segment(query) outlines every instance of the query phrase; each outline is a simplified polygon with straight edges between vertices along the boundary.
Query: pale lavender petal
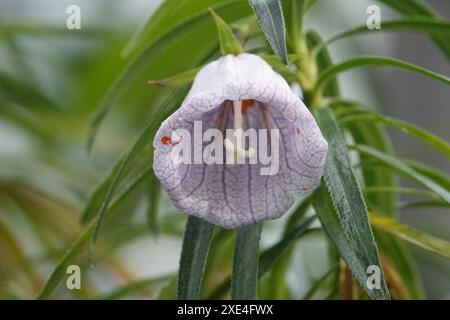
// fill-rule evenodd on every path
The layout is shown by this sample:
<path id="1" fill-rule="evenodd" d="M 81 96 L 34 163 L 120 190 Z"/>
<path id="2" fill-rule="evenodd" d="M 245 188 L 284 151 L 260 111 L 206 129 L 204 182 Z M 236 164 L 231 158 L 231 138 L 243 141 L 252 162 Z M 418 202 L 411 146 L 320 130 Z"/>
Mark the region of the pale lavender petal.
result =
<path id="1" fill-rule="evenodd" d="M 312 115 L 302 102 L 292 91 L 284 79 L 273 71 L 269 65 L 256 55 L 242 54 L 238 56 L 228 55 L 205 66 L 198 74 L 188 95 L 179 109 L 171 116 L 163 122 L 154 140 L 154 171 L 176 206 L 180 211 L 200 217 L 210 222 L 226 228 L 235 228 L 265 220 L 277 218 L 286 212 L 298 196 L 310 193 L 320 182 L 327 151 L 327 145 Z M 217 120 L 223 101 L 254 99 L 265 105 L 268 112 L 271 127 L 280 129 L 280 169 L 278 175 L 266 176 L 260 174 L 261 165 L 242 164 L 238 165 L 174 164 L 171 155 L 172 146 L 161 143 L 162 136 L 170 136 L 173 130 L 184 128 L 192 132 L 194 121 L 202 120 L 203 131 L 217 126 Z M 245 128 L 265 128 L 261 113 L 255 106 L 248 109 L 245 119 Z M 232 128 L 232 117 L 226 120 L 226 128 Z"/>

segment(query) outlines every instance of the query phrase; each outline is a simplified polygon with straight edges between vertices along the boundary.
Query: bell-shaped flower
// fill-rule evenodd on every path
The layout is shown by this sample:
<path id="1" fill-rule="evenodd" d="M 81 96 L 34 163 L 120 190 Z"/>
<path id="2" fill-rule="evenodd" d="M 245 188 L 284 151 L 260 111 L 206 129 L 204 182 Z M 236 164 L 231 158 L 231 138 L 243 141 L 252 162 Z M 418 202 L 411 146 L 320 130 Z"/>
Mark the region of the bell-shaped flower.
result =
<path id="1" fill-rule="evenodd" d="M 286 81 L 258 56 L 244 53 L 236 56 L 227 55 L 206 65 L 199 71 L 187 96 L 179 109 L 163 122 L 154 139 L 154 172 L 178 209 L 183 212 L 202 218 L 214 224 L 231 229 L 279 217 L 287 211 L 298 197 L 309 193 L 317 187 L 320 182 L 327 153 L 327 145 L 314 118 L 300 99 L 294 94 Z"/>

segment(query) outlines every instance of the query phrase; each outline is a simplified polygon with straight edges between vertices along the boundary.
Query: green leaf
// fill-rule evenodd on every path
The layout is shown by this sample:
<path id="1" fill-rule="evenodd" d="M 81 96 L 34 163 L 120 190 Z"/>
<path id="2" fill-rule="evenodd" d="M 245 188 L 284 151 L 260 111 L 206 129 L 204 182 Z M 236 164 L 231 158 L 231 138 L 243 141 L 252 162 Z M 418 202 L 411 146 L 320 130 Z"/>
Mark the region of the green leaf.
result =
<path id="1" fill-rule="evenodd" d="M 233 264 L 232 281 L 231 279 L 232 290 L 231 295 L 233 300 L 256 300 L 256 291 L 258 272 L 258 263 L 259 245 L 261 229 L 261 224 L 255 224 L 238 229 L 237 232 L 234 253 Z"/>
<path id="2" fill-rule="evenodd" d="M 420 183 L 429 189 L 434 192 L 441 198 L 448 203 L 450 203 L 450 192 L 442 186 L 413 168 L 394 156 L 389 155 L 367 146 L 360 145 L 353 147 L 361 153 L 368 155 L 378 160 L 389 167 L 394 169 L 406 175 Z"/>
<path id="3" fill-rule="evenodd" d="M 249 0 L 250 3 L 256 15 L 265 35 L 267 40 L 276 54 L 285 65 L 288 61 L 286 43 L 286 35 L 284 19 L 280 1 L 278 0 Z"/>
<path id="4" fill-rule="evenodd" d="M 234 0 L 196 0 L 194 5 L 188 1 L 172 0 L 164 0 L 155 12 L 151 15 L 143 26 L 137 29 L 123 49 L 123 55 L 128 56 L 141 50 L 149 44 L 157 40 L 160 36 L 169 30 L 190 20 L 194 16 L 204 13 L 209 16 L 208 8 L 212 7 L 215 11 L 232 2 L 237 2 Z"/>
<path id="5" fill-rule="evenodd" d="M 320 76 L 317 83 L 317 90 L 320 92 L 328 82 L 342 72 L 361 67 L 374 67 L 379 66 L 397 68 L 409 71 L 423 75 L 434 79 L 444 83 L 450 86 L 450 79 L 447 77 L 410 63 L 399 60 L 386 57 L 376 56 L 362 56 L 354 58 L 338 63 L 324 71 Z"/>
<path id="6" fill-rule="evenodd" d="M 420 14 L 418 15 L 432 16 L 432 11 L 419 0 L 407 0 L 403 1 L 389 0 L 377 0 L 380 2 L 384 3 L 401 12 L 408 15 L 415 15 Z"/>
<path id="7" fill-rule="evenodd" d="M 17 104 L 30 109 L 38 108 L 44 110 L 53 110 L 57 109 L 56 104 L 46 95 L 40 91 L 32 85 L 23 81 L 14 78 L 4 72 L 0 72 L 0 96 L 2 103 L 7 102 Z"/>
<path id="8" fill-rule="evenodd" d="M 404 163 L 418 172 L 422 175 L 430 179 L 443 187 L 448 190 L 450 190 L 450 176 L 447 174 L 433 167 L 431 167 L 415 161 L 407 159 L 403 159 Z"/>
<path id="9" fill-rule="evenodd" d="M 40 276 L 35 268 L 33 261 L 29 259 L 27 254 L 23 251 L 22 245 L 7 225 L 0 218 L 0 239 L 2 243 L 2 247 L 7 248 L 8 254 L 3 254 L 4 260 L 13 258 L 9 261 L 17 261 L 14 267 L 16 270 L 20 268 L 24 273 L 27 277 L 30 282 L 31 286 L 35 288 L 41 285 L 41 280 Z M 0 213 L 7 212 L 8 208 L 3 207 L 3 196 L 2 198 L 2 207 L 0 207 Z M 11 258 L 8 256 L 11 255 Z"/>
<path id="10" fill-rule="evenodd" d="M 419 201 L 409 202 L 402 204 L 399 208 L 400 210 L 404 210 L 418 208 L 431 208 L 429 207 L 438 208 L 449 208 L 450 204 L 447 203 L 439 199 L 435 200 L 425 200 Z"/>
<path id="11" fill-rule="evenodd" d="M 396 0 L 377 0 L 393 8 L 399 12 L 409 16 L 422 16 L 434 18 L 436 17 L 436 14 L 427 6 L 423 3 L 417 0 L 400 1 Z M 449 61 L 450 59 L 450 44 L 449 37 L 446 37 L 438 35 L 432 35 L 431 37 L 436 44 L 446 56 Z"/>
<path id="12" fill-rule="evenodd" d="M 324 179 L 339 218 L 343 227 L 343 231 L 345 235 L 354 249 L 359 260 L 364 269 L 371 265 L 377 265 L 381 267 L 377 249 L 368 218 L 368 212 L 358 182 L 348 158 L 348 152 L 346 148 L 345 142 L 342 137 L 331 109 L 327 108 L 320 108 L 317 113 L 318 122 L 329 145 L 328 155 L 325 167 Z M 379 299 L 389 299 L 389 294 L 383 277 L 382 282 L 382 289 L 375 292 L 369 289 L 365 286 L 365 282 L 361 282 L 364 289 L 371 297 Z M 348 264 L 351 270 L 352 265 Z"/>
<path id="13" fill-rule="evenodd" d="M 375 237 L 381 252 L 387 255 L 400 275 L 408 290 L 410 297 L 416 299 L 420 299 L 424 297 L 421 283 L 414 260 L 407 247 L 396 238 L 389 234 L 385 233 L 381 234 L 375 230 Z M 354 122 L 345 124 L 356 143 L 367 145 L 387 153 L 391 153 L 392 147 L 388 136 L 385 130 L 376 123 L 358 122 Z M 394 172 L 381 167 L 363 166 L 362 169 L 366 190 L 384 188 L 397 189 L 397 180 Z M 370 192 L 366 194 L 369 207 L 374 208 L 391 216 L 395 216 L 397 212 L 396 202 L 397 194 L 394 192 Z M 349 111 L 349 114 L 361 109 L 360 103 L 339 99 L 332 102 L 333 107 L 342 106 L 342 108 L 336 110 L 336 114 L 340 111 Z M 370 160 L 370 156 L 359 154 L 361 161 L 364 162 Z"/>
<path id="14" fill-rule="evenodd" d="M 237 55 L 244 52 L 244 51 L 239 41 L 234 34 L 231 28 L 220 16 L 215 13 L 213 9 L 210 9 L 210 12 L 213 18 L 217 28 L 218 32 L 220 46 L 222 54 L 225 55 L 230 54 Z"/>
<path id="15" fill-rule="evenodd" d="M 363 33 L 376 34 L 383 33 L 386 31 L 416 31 L 434 34 L 444 34 L 450 37 L 450 23 L 446 21 L 427 18 L 415 17 L 405 18 L 400 20 L 382 21 L 382 26 L 380 30 L 371 30 L 365 25 L 354 27 L 331 36 L 324 44 L 328 45 L 343 38 L 357 34 Z"/>
<path id="16" fill-rule="evenodd" d="M 283 235 L 285 235 L 293 228 L 298 224 L 298 222 L 302 220 L 311 206 L 311 198 L 312 197 L 308 196 L 303 199 L 301 203 L 295 210 L 291 215 L 286 223 L 283 231 Z"/>
<path id="17" fill-rule="evenodd" d="M 82 224 L 86 224 L 90 222 L 97 214 L 107 193 L 109 185 L 110 185 L 119 168 L 119 167 L 123 160 L 123 155 L 120 160 L 115 163 L 106 175 L 93 189 L 90 193 L 87 200 L 85 205 L 82 211 L 80 220 Z"/>
<path id="18" fill-rule="evenodd" d="M 360 259 L 358 251 L 345 234 L 337 214 L 335 206 L 333 204 L 331 196 L 324 183 L 322 183 L 320 187 L 313 193 L 312 202 L 315 210 L 328 236 L 335 246 L 344 260 L 345 260 L 350 269 L 362 288 L 364 288 L 368 294 L 373 299 L 389 299 L 389 293 L 383 289 L 384 290 L 368 290 L 366 283 L 368 276 L 366 272 L 368 266 L 371 265 Z"/>
<path id="19" fill-rule="evenodd" d="M 316 216 L 312 216 L 305 219 L 298 225 L 289 229 L 283 236 L 281 240 L 271 247 L 263 252 L 260 257 L 259 268 L 258 273 L 260 277 L 270 270 L 271 267 L 284 252 L 298 239 L 307 233 L 309 227 L 316 218 Z M 309 202 L 307 206 L 299 206 L 299 213 L 303 212 L 309 205 Z"/>
<path id="20" fill-rule="evenodd" d="M 103 38 L 106 36 L 111 36 L 112 30 L 108 28 L 100 27 L 96 27 L 92 25 L 82 31 L 84 32 L 78 32 L 66 33 L 67 29 L 63 28 L 57 24 L 38 24 L 35 22 L 26 23 L 18 22 L 12 22 L 16 20 L 11 19 L 11 23 L 3 21 L 0 25 L 0 37 L 4 37 L 14 35 L 22 34 L 35 37 L 38 36 L 49 37 L 61 37 L 66 38 L 70 37 L 79 38 L 87 37 L 98 38 Z"/>
<path id="21" fill-rule="evenodd" d="M 193 82 L 198 72 L 200 71 L 201 67 L 191 69 L 181 73 L 177 75 L 171 76 L 167 78 L 158 80 L 149 80 L 148 83 L 152 85 L 165 86 L 176 86 L 184 84 L 189 84 Z"/>
<path id="22" fill-rule="evenodd" d="M 379 214 L 371 213 L 370 218 L 373 226 L 396 236 L 411 243 L 423 248 L 427 250 L 438 254 L 450 260 L 450 244 L 448 241 L 432 236 L 420 231 L 410 227 L 404 225 L 389 217 Z"/>
<path id="23" fill-rule="evenodd" d="M 304 296 L 302 300 L 311 300 L 323 284 L 327 281 L 329 277 L 335 273 L 338 269 L 338 266 L 334 265 L 321 277 L 317 280 L 307 293 Z"/>
<path id="24" fill-rule="evenodd" d="M 173 277 L 168 284 L 165 285 L 160 291 L 158 295 L 157 300 L 173 300 L 176 298 L 177 282 L 177 277 Z"/>
<path id="25" fill-rule="evenodd" d="M 40 292 L 37 297 L 38 300 L 46 299 L 56 287 L 61 280 L 66 274 L 66 269 L 75 258 L 80 255 L 86 244 L 90 238 L 95 228 L 95 219 L 81 234 L 72 244 L 66 251 L 63 256 L 58 262 L 56 266 L 53 270 L 50 276 L 46 282 L 43 288 Z"/>
<path id="26" fill-rule="evenodd" d="M 423 129 L 417 127 L 407 122 L 397 119 L 384 116 L 366 110 L 362 113 L 356 114 L 341 118 L 339 121 L 340 124 L 343 124 L 355 122 L 380 122 L 384 124 L 400 130 L 404 132 L 420 139 L 434 148 L 446 156 L 450 158 L 450 145 L 446 141 L 435 135 Z"/>
<path id="27" fill-rule="evenodd" d="M 382 251 L 390 260 L 406 286 L 409 294 L 412 299 L 424 299 L 424 291 L 418 268 L 417 267 L 416 262 L 409 249 L 401 240 L 394 236 L 376 229 L 375 230 L 375 235 L 380 248 Z"/>
<path id="28" fill-rule="evenodd" d="M 368 194 L 371 193 L 399 193 L 403 194 L 419 196 L 423 196 L 432 198 L 436 198 L 437 196 L 432 192 L 424 190 L 412 188 L 394 187 L 377 185 L 379 186 L 372 186 L 364 188 L 364 193 Z"/>
<path id="29" fill-rule="evenodd" d="M 199 295 L 203 271 L 208 250 L 212 233 L 213 226 L 204 220 L 193 216 L 189 216 L 184 237 L 178 277 L 177 299 L 182 300 L 195 300 L 199 298 Z"/>

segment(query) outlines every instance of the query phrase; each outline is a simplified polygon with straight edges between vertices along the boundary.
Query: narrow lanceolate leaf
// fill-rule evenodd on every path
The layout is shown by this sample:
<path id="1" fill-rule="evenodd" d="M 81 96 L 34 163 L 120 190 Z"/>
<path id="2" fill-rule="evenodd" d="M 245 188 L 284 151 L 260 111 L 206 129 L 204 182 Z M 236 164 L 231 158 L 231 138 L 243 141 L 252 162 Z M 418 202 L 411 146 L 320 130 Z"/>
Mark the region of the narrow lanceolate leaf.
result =
<path id="1" fill-rule="evenodd" d="M 434 192 L 441 198 L 448 203 L 450 203 L 450 192 L 444 187 L 435 181 L 418 171 L 401 160 L 393 156 L 389 155 L 367 146 L 360 145 L 353 147 L 361 153 L 368 155 L 383 163 L 385 165 L 395 170 L 400 172 L 422 184 L 430 190 Z"/>
<path id="2" fill-rule="evenodd" d="M 203 271 L 213 229 L 213 225 L 210 224 L 202 219 L 193 216 L 189 216 L 183 242 L 178 279 L 177 294 L 177 299 L 184 300 L 195 300 L 199 298 L 199 295 Z"/>
<path id="3" fill-rule="evenodd" d="M 434 148 L 446 156 L 450 158 L 450 145 L 446 141 L 435 135 L 427 131 L 402 120 L 387 117 L 370 112 L 365 112 L 352 115 L 340 119 L 339 123 L 342 124 L 354 122 L 379 122 L 392 127 L 400 130 L 404 132 L 420 139 Z"/>
<path id="4" fill-rule="evenodd" d="M 450 260 L 450 243 L 447 241 L 427 234 L 423 232 L 410 227 L 404 225 L 389 217 L 379 214 L 371 213 L 370 218 L 374 227 L 378 228 L 425 249 L 440 255 Z"/>
<path id="5" fill-rule="evenodd" d="M 410 253 L 408 248 L 397 238 L 389 234 L 374 231 L 378 246 L 383 253 L 390 259 L 408 289 L 411 298 L 416 299 L 421 299 L 424 297 L 421 282 L 419 278 L 415 262 Z M 385 129 L 376 123 L 360 122 L 351 122 L 345 126 L 349 131 L 354 141 L 358 144 L 367 145 L 388 154 L 392 152 L 392 147 L 388 136 Z M 397 177 L 394 171 L 378 166 L 363 166 L 361 169 L 366 188 L 381 188 L 379 187 L 394 189 L 397 184 Z M 397 212 L 397 192 L 370 192 L 366 194 L 366 198 L 370 206 L 390 216 L 395 216 Z M 349 111 L 351 113 L 360 108 L 361 104 L 359 102 L 338 100 L 333 106 L 343 106 L 336 111 Z M 374 161 L 371 157 L 360 153 L 359 156 L 361 162 Z"/>
<path id="6" fill-rule="evenodd" d="M 398 11 L 407 15 L 415 16 L 416 15 L 433 16 L 432 13 L 431 9 L 429 8 L 425 5 L 421 3 L 423 1 L 419 0 L 407 0 L 403 1 L 391 0 L 377 0 L 380 2 L 390 6 Z"/>
<path id="7" fill-rule="evenodd" d="M 0 72 L 0 95 L 3 104 L 6 102 L 20 105 L 24 107 L 33 109 L 38 108 L 44 110 L 51 110 L 57 108 L 57 105 L 47 96 L 42 92 L 30 84 L 24 82 L 14 78 L 3 72 Z"/>
<path id="8" fill-rule="evenodd" d="M 450 190 L 450 176 L 446 173 L 433 167 L 411 160 L 407 159 L 403 159 L 403 162 L 417 172 L 445 188 L 445 189 Z"/>
<path id="9" fill-rule="evenodd" d="M 354 58 L 338 63 L 330 67 L 321 74 L 317 83 L 317 88 L 320 90 L 332 79 L 342 72 L 357 68 L 366 67 L 389 67 L 401 69 L 420 74 L 439 81 L 448 85 L 450 85 L 450 79 L 447 77 L 410 63 L 400 60 L 378 56 L 362 56 Z"/>
<path id="10" fill-rule="evenodd" d="M 431 208 L 429 207 L 438 208 L 449 208 L 450 204 L 439 199 L 437 200 L 426 200 L 410 202 L 405 203 L 400 205 L 399 209 L 402 210 L 418 208 Z"/>
<path id="11" fill-rule="evenodd" d="M 216 14 L 214 10 L 210 9 L 211 14 L 213 18 L 217 28 L 219 40 L 221 51 L 223 55 L 229 54 L 238 55 L 244 51 L 239 41 L 234 34 L 231 28 L 220 16 Z"/>
<path id="12" fill-rule="evenodd" d="M 235 0 L 195 0 L 195 5 L 192 5 L 189 1 L 171 0 L 161 1 L 161 4 L 157 10 L 152 14 L 141 28 L 138 28 L 130 38 L 123 50 L 123 55 L 126 56 L 137 51 L 146 45 L 155 41 L 159 36 L 175 26 L 180 24 L 184 21 L 186 21 L 202 12 L 208 12 L 208 8 L 212 7 L 217 11 L 223 4 L 228 4 Z"/>
<path id="13" fill-rule="evenodd" d="M 80 255 L 86 244 L 90 238 L 95 228 L 95 221 L 93 221 L 82 233 L 73 243 L 66 251 L 63 256 L 58 262 L 44 286 L 36 298 L 40 300 L 47 299 L 52 292 L 66 274 L 66 269 L 69 264 L 74 261 L 76 257 Z"/>
<path id="14" fill-rule="evenodd" d="M 148 83 L 152 85 L 165 86 L 176 86 L 184 84 L 188 84 L 192 83 L 194 79 L 201 67 L 191 69 L 181 73 L 177 75 L 171 76 L 167 78 L 158 80 L 149 80 Z"/>
<path id="15" fill-rule="evenodd" d="M 342 226 L 345 235 L 356 254 L 361 266 L 366 270 L 370 265 L 375 265 L 381 267 L 379 256 L 368 218 L 368 212 L 356 177 L 349 160 L 348 153 L 345 142 L 342 137 L 331 109 L 327 107 L 318 110 L 317 115 L 318 121 L 324 135 L 328 142 L 329 146 L 327 161 L 325 167 L 324 179 Z M 365 278 L 360 279 L 363 287 L 371 297 L 379 299 L 389 299 L 389 294 L 383 277 L 382 288 L 369 290 L 365 283 L 366 274 Z M 348 266 L 352 269 L 351 265 Z"/>
<path id="16" fill-rule="evenodd" d="M 382 21 L 382 28 L 378 32 L 370 29 L 365 25 L 358 26 L 338 33 L 329 38 L 326 42 L 326 44 L 329 44 L 340 39 L 357 34 L 366 33 L 372 34 L 377 33 L 388 31 L 409 31 L 422 32 L 432 34 L 441 34 L 445 35 L 450 36 L 450 23 L 446 21 L 438 20 L 428 18 L 414 17 L 406 18 L 399 20 L 386 21 Z"/>
<path id="17" fill-rule="evenodd" d="M 372 299 L 387 299 L 389 296 L 387 291 L 383 290 L 368 290 L 366 284 L 368 276 L 366 272 L 368 265 L 363 260 L 359 258 L 357 251 L 346 236 L 338 217 L 335 206 L 334 207 L 330 193 L 323 182 L 322 185 L 313 193 L 312 202 L 316 212 L 326 233 L 337 249 L 342 257 L 346 262 L 352 272 L 353 275 L 357 280 L 361 287 L 363 287 Z"/>
<path id="18" fill-rule="evenodd" d="M 234 256 L 232 278 L 231 282 L 232 286 L 232 291 L 231 295 L 233 300 L 252 300 L 256 299 L 256 292 L 258 273 L 258 263 L 259 245 L 261 229 L 261 224 L 256 224 L 237 229 L 237 234 L 234 252 Z"/>
<path id="19" fill-rule="evenodd" d="M 316 219 L 316 215 L 311 217 L 307 218 L 297 226 L 290 228 L 283 237 L 280 241 L 273 246 L 262 253 L 260 257 L 259 268 L 258 272 L 260 277 L 264 275 L 270 268 L 279 257 L 299 238 L 307 232 L 310 225 Z M 303 210 L 303 207 L 299 208 Z"/>
<path id="20" fill-rule="evenodd" d="M 425 4 L 422 1 L 416 0 L 401 1 L 395 0 L 377 0 L 391 7 L 401 13 L 407 16 L 420 16 L 427 17 L 431 19 L 436 19 L 437 15 Z M 450 60 L 450 44 L 449 37 L 441 35 L 436 35 L 432 34 L 431 37 L 435 43 L 441 50 L 448 60 Z"/>
<path id="21" fill-rule="evenodd" d="M 436 199 L 438 197 L 432 192 L 428 191 L 419 189 L 411 188 L 396 187 L 386 186 L 372 186 L 364 188 L 364 192 L 367 194 L 374 193 L 395 193 L 427 197 Z"/>
<path id="22" fill-rule="evenodd" d="M 105 177 L 105 178 L 100 181 L 93 189 L 90 194 L 82 211 L 80 220 L 82 224 L 86 224 L 90 222 L 97 214 L 107 193 L 109 185 L 110 185 L 115 174 L 117 174 L 121 161 L 117 161 L 109 171 Z"/>
<path id="23" fill-rule="evenodd" d="M 329 277 L 330 278 L 337 269 L 338 271 L 338 266 L 334 265 L 321 277 L 320 277 L 305 295 L 304 294 L 303 300 L 309 300 L 313 298 L 315 294 L 326 281 Z"/>
<path id="24" fill-rule="evenodd" d="M 283 63 L 287 64 L 288 60 L 287 57 L 286 38 L 285 25 L 280 0 L 250 0 L 250 3 L 255 12 L 259 22 L 268 41 L 274 51 Z"/>

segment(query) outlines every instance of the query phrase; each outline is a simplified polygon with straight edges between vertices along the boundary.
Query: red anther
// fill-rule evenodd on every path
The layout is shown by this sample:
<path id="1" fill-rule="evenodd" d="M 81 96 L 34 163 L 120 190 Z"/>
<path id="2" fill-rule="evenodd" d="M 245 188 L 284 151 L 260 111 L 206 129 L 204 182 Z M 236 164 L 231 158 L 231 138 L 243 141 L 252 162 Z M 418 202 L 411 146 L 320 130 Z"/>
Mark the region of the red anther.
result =
<path id="1" fill-rule="evenodd" d="M 300 129 L 298 128 L 296 128 L 296 132 L 299 137 L 300 134 Z"/>
<path id="2" fill-rule="evenodd" d="M 171 144 L 171 138 L 167 136 L 163 136 L 161 139 L 161 143 L 165 145 Z"/>
<path id="3" fill-rule="evenodd" d="M 242 114 L 245 114 L 247 110 L 247 108 L 251 107 L 254 103 L 255 101 L 252 99 L 246 99 L 242 100 Z"/>

